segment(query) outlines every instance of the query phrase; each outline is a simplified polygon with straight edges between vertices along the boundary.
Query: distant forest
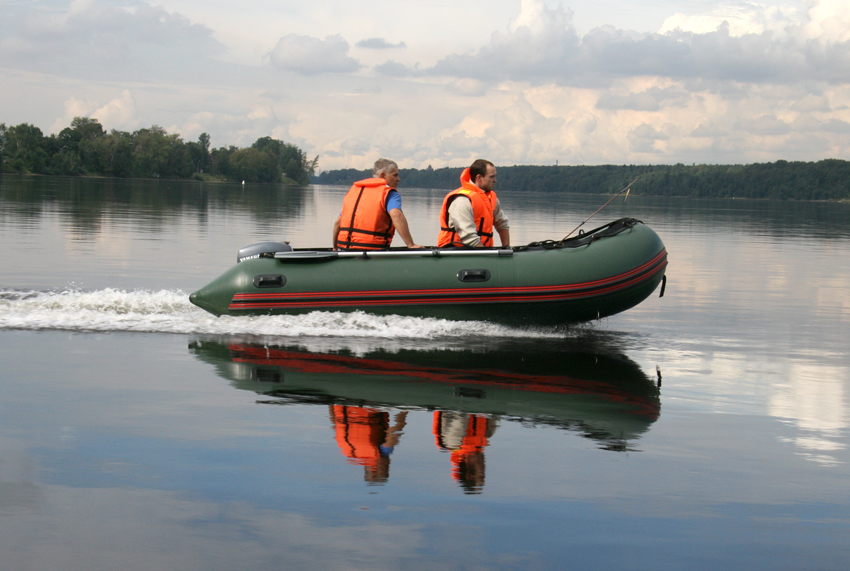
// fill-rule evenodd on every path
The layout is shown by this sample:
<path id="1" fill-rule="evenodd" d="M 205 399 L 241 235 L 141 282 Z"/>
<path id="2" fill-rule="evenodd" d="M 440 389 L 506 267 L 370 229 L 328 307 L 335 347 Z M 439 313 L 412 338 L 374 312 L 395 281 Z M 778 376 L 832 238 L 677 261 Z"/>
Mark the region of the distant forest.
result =
<path id="1" fill-rule="evenodd" d="M 302 150 L 295 146 L 270 137 L 261 138 L 248 148 L 226 147 L 211 149 L 209 135 L 203 132 L 196 142 L 185 142 L 176 134 L 169 134 L 159 126 L 141 129 L 131 133 L 114 130 L 107 133 L 95 118 L 75 117 L 69 126 L 56 135 L 44 136 L 40 128 L 24 123 L 10 128 L 0 122 L 0 172 L 54 175 L 212 180 L 225 180 L 270 183 L 308 184 L 317 167 L 318 157 L 310 161 Z"/>
<path id="2" fill-rule="evenodd" d="M 211 148 L 210 136 L 203 132 L 196 141 L 184 142 L 179 135 L 167 133 L 162 127 L 154 126 L 132 132 L 106 131 L 95 118 L 75 117 L 67 128 L 54 135 L 44 136 L 40 128 L 25 123 L 10 127 L 0 123 L 0 172 L 52 175 L 244 181 L 266 183 L 351 185 L 354 181 L 371 177 L 371 171 L 350 169 L 332 170 L 316 175 L 318 156 L 311 160 L 297 146 L 269 137 L 262 137 L 247 148 L 227 147 Z M 634 195 L 809 200 L 850 200 L 850 161 L 830 159 L 816 162 L 793 162 L 783 161 L 746 165 L 689 165 L 498 166 L 498 190 L 606 194 L 616 193 L 637 178 L 632 188 Z M 401 169 L 402 187 L 452 189 L 458 186 L 461 167 L 429 168 L 423 169 Z"/>
<path id="3" fill-rule="evenodd" d="M 637 178 L 630 192 L 642 195 L 711 198 L 736 198 L 814 200 L 850 200 L 850 161 L 829 159 L 816 162 L 790 162 L 782 160 L 771 163 L 744 165 L 676 165 L 524 166 L 497 166 L 498 190 L 602 194 L 615 194 Z M 400 169 L 401 187 L 414 188 L 454 189 L 458 187 L 462 167 L 428 169 Z M 350 185 L 355 181 L 372 176 L 369 170 L 342 169 L 323 172 L 311 179 L 314 184 Z"/>

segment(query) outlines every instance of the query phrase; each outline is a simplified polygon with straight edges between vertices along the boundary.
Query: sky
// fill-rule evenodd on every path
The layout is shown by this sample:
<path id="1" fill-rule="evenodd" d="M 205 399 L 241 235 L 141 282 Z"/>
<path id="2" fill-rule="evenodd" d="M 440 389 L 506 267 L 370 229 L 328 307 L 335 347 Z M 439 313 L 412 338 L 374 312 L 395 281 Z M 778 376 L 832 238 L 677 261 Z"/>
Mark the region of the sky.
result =
<path id="1" fill-rule="evenodd" d="M 787 160 L 850 159 L 850 0 L 817 0 L 772 2 L 685 0 L 598 0 L 591 2 L 544 0 L 377 0 L 292 2 L 288 0 L 167 0 L 150 3 L 131 0 L 0 0 L 0 124 L 31 123 L 47 134 L 58 133 L 77 116 L 96 117 L 107 130 L 128 131 L 158 125 L 188 141 L 208 132 L 214 146 L 248 146 L 260 137 L 271 136 L 299 146 L 311 157 L 319 155 L 319 169 L 368 168 L 379 156 L 395 159 L 402 168 L 465 166 L 478 157 L 500 165 L 697 164 L 741 164 Z"/>

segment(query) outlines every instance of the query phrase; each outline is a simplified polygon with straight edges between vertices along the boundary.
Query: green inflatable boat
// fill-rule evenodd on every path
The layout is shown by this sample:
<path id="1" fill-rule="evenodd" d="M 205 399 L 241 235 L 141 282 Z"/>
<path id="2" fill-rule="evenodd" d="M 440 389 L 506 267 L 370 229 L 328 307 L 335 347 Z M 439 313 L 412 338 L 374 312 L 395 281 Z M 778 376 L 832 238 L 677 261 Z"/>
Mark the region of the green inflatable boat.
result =
<path id="1" fill-rule="evenodd" d="M 326 249 L 293 249 L 286 243 L 264 242 L 241 249 L 237 257 L 237 264 L 208 285 L 191 294 L 190 299 L 197 306 L 216 315 L 300 314 L 315 311 L 353 311 L 458 320 L 480 320 L 516 325 L 558 325 L 592 320 L 625 311 L 643 301 L 664 281 L 668 255 L 658 234 L 638 220 L 624 218 L 566 240 L 533 243 L 513 248 L 445 249 L 432 248 L 420 250 L 397 249 L 363 252 L 337 252 Z"/>

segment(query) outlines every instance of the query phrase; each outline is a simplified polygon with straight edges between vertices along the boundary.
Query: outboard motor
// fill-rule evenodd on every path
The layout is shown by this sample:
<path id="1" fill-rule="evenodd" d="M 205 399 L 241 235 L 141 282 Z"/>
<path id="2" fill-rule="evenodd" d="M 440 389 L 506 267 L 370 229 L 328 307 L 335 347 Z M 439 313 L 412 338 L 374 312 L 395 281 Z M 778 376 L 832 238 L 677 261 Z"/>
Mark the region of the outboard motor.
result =
<path id="1" fill-rule="evenodd" d="M 272 242 L 268 241 L 253 244 L 239 250 L 237 256 L 237 263 L 250 259 L 262 257 L 274 257 L 275 252 L 288 252 L 292 251 L 292 247 L 287 243 Z"/>

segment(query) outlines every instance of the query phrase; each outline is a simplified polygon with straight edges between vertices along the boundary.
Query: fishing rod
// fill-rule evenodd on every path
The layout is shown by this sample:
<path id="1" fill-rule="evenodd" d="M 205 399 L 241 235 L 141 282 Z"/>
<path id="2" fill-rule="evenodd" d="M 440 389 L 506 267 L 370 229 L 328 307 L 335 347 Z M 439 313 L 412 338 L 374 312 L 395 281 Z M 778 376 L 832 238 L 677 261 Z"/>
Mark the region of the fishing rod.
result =
<path id="1" fill-rule="evenodd" d="M 626 191 L 626 198 L 623 200 L 627 199 L 631 186 L 641 177 L 639 176 L 635 179 L 624 188 L 615 195 L 601 207 L 583 221 L 574 229 L 566 236 L 562 240 L 562 241 L 567 239 L 575 232 L 580 229 L 583 225 L 602 210 L 622 193 Z"/>

